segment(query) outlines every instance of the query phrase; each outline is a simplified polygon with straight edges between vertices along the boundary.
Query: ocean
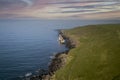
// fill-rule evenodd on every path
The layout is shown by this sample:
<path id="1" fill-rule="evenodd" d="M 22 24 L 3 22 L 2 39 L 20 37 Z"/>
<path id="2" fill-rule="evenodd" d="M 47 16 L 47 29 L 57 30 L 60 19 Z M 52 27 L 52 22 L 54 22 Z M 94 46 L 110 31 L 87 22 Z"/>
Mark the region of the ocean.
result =
<path id="1" fill-rule="evenodd" d="M 116 20 L 118 21 L 113 20 L 111 21 L 97 21 L 73 20 L 42 20 L 22 19 L 14 20 L 16 19 L 9 20 L 11 19 L 0 19 L 0 80 L 16 80 L 20 78 L 20 77 L 24 77 L 25 75 L 29 73 L 33 74 L 37 74 L 37 71 L 40 69 L 47 69 L 51 59 L 49 57 L 59 52 L 61 52 L 67 49 L 64 45 L 59 44 L 58 39 L 58 34 L 57 29 L 68 29 L 73 28 L 79 26 L 94 24 L 113 23 L 119 23 L 120 21 Z"/>

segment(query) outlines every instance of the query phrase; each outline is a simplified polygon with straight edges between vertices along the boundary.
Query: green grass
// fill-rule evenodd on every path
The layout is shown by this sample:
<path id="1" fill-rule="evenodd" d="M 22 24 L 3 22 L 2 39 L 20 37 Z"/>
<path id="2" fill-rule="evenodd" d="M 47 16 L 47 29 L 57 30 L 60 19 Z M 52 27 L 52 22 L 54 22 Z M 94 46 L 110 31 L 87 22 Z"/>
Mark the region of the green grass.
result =
<path id="1" fill-rule="evenodd" d="M 69 55 L 68 56 L 68 61 L 70 57 L 71 58 L 69 62 L 62 68 L 55 73 L 55 79 L 53 80 L 120 80 L 120 24 L 108 24 L 104 25 L 91 25 L 83 27 L 78 27 L 73 29 L 67 30 L 65 30 L 65 33 L 72 36 L 72 37 L 77 38 L 74 40 L 76 40 L 80 43 L 77 43 L 78 46 L 70 51 Z M 115 77 L 119 76 L 118 77 L 118 78 Z"/>

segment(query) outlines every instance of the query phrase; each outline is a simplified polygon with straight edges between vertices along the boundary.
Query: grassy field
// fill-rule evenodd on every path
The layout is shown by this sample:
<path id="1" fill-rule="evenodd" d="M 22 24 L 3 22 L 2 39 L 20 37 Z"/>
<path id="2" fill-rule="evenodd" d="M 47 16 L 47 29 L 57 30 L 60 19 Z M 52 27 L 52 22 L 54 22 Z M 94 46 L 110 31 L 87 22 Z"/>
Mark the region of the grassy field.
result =
<path id="1" fill-rule="evenodd" d="M 109 24 L 105 25 L 91 25 L 83 27 L 78 27 L 73 29 L 67 30 L 65 30 L 65 34 L 69 35 L 74 41 L 75 39 L 77 43 L 77 47 L 71 50 L 69 54 L 68 55 L 68 61 L 66 65 L 55 73 L 54 80 L 120 80 L 120 24 Z"/>

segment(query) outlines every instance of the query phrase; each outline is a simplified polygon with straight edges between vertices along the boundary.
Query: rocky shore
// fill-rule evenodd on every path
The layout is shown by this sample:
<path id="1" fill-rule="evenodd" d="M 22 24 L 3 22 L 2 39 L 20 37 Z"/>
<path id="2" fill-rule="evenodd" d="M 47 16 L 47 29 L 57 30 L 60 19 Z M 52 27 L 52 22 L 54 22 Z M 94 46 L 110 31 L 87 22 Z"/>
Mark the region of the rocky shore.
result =
<path id="1" fill-rule="evenodd" d="M 39 70 L 39 73 L 41 73 L 37 75 L 33 75 L 27 78 L 26 76 L 25 80 L 51 80 L 53 75 L 54 75 L 55 72 L 66 64 L 67 56 L 70 50 L 71 49 L 75 47 L 75 45 L 71 39 L 70 41 L 70 38 L 64 34 L 61 30 L 57 31 L 59 32 L 59 36 L 60 34 L 65 40 L 65 44 L 68 49 L 69 50 L 67 50 L 63 52 L 58 53 L 55 55 L 54 55 L 48 68 L 48 70 Z"/>

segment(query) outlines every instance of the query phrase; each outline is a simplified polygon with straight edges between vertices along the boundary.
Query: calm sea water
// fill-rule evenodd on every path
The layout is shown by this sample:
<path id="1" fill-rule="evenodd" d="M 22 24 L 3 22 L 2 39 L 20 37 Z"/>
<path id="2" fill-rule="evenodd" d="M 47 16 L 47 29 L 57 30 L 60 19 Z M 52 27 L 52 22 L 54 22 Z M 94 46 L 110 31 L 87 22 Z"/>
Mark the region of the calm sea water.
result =
<path id="1" fill-rule="evenodd" d="M 76 26 L 83 25 L 93 24 L 108 23 L 116 23 L 116 21 L 87 21 L 69 20 L 68 21 L 62 20 L 64 21 L 60 20 L 0 20 L 0 80 L 17 80 L 17 77 L 23 76 L 26 74 L 30 72 L 33 73 L 37 73 L 34 71 L 37 71 L 39 69 L 47 69 L 48 65 L 48 64 L 50 61 L 50 56 L 51 56 L 55 53 L 63 51 L 66 49 L 64 45 L 60 45 L 57 40 L 58 36 L 56 29 L 67 28 L 72 28 Z M 118 22 L 119 24 L 119 21 Z"/>

